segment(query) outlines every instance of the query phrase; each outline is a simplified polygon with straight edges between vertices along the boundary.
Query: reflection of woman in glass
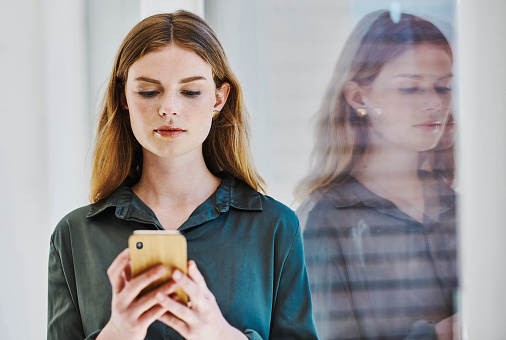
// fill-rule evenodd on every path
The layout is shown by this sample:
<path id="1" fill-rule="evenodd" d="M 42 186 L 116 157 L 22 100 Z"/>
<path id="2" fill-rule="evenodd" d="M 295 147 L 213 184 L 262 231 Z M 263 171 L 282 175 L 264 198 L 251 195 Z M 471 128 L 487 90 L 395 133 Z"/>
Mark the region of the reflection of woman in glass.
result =
<path id="1" fill-rule="evenodd" d="M 455 193 L 450 187 L 454 177 L 453 142 L 453 119 L 451 113 L 452 52 L 443 34 L 431 23 L 418 17 L 406 14 L 394 21 L 388 12 L 375 12 L 364 18 L 355 29 L 344 49 L 318 114 L 316 140 L 313 152 L 312 169 L 299 184 L 296 193 L 303 202 L 298 211 L 304 230 L 304 244 L 313 301 L 313 308 L 319 334 L 322 339 L 339 338 L 430 338 L 451 334 L 453 307 L 452 299 L 456 288 L 455 209 Z"/>
<path id="2" fill-rule="evenodd" d="M 295 213 L 276 201 L 261 194 L 263 182 L 255 170 L 249 156 L 248 133 L 240 86 L 230 69 L 222 47 L 211 28 L 197 15 L 182 11 L 171 14 L 159 14 L 143 20 L 130 31 L 118 52 L 106 94 L 97 134 L 91 190 L 92 205 L 75 210 L 62 219 L 52 235 L 49 262 L 48 339 L 266 339 L 271 338 L 316 339 L 302 250 L 302 238 Z M 188 275 L 174 270 L 171 281 L 154 290 L 144 293 L 144 288 L 164 274 L 165 267 L 158 265 L 135 277 L 131 278 L 127 238 L 137 229 L 178 230 L 186 237 L 188 244 Z M 179 286 L 189 297 L 188 305 L 180 303 L 171 295 Z"/>

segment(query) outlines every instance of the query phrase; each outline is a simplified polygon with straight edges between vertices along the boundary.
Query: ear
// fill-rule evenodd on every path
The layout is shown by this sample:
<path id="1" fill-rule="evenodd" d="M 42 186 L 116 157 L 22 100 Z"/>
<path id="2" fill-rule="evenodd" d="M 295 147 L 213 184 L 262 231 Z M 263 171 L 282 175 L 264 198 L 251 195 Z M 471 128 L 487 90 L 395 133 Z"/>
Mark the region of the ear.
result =
<path id="1" fill-rule="evenodd" d="M 216 101 L 214 106 L 214 110 L 221 111 L 221 110 L 225 104 L 227 99 L 230 92 L 230 84 L 226 82 L 223 82 L 220 88 L 216 89 Z"/>
<path id="2" fill-rule="evenodd" d="M 343 89 L 343 93 L 348 104 L 354 109 L 363 108 L 365 107 L 365 102 L 364 104 L 363 97 L 365 92 L 363 88 L 357 83 L 353 81 L 348 81 L 345 85 Z"/>

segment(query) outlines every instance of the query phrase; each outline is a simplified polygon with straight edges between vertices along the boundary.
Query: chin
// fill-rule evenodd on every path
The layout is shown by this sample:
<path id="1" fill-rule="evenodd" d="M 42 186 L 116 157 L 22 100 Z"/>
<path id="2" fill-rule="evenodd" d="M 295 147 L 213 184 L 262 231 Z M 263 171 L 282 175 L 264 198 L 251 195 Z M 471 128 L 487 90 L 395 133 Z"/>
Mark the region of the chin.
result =
<path id="1" fill-rule="evenodd" d="M 427 142 L 421 143 L 420 143 L 415 146 L 415 149 L 419 152 L 429 151 L 434 149 L 436 148 L 438 144 L 438 140 L 434 141 Z"/>
<path id="2" fill-rule="evenodd" d="M 438 135 L 426 136 L 428 135 L 422 136 L 418 136 L 420 137 L 416 140 L 412 141 L 410 144 L 414 146 L 418 151 L 428 151 L 436 148 L 441 140 L 442 134 L 436 134 Z"/>

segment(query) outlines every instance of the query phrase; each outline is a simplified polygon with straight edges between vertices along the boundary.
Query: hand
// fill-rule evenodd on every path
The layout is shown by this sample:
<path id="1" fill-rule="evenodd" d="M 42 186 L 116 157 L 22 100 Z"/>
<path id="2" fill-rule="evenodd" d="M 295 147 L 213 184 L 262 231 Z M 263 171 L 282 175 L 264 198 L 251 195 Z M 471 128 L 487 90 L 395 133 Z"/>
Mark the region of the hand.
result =
<path id="1" fill-rule="evenodd" d="M 446 318 L 435 324 L 435 330 L 436 336 L 438 340 L 445 340 L 460 339 L 460 336 L 458 320 L 458 313 Z"/>
<path id="2" fill-rule="evenodd" d="M 141 291 L 151 283 L 163 276 L 166 271 L 165 266 L 159 265 L 150 269 L 131 280 L 129 254 L 128 248 L 123 251 L 119 254 L 110 266 L 107 271 L 108 276 L 111 283 L 112 289 L 111 318 L 99 335 L 96 339 L 144 339 L 146 335 L 149 326 L 162 315 L 167 312 L 164 308 L 158 304 L 156 297 L 157 292 L 168 293 L 174 284 L 173 282 L 167 283 L 155 290 L 141 295 Z"/>
<path id="3" fill-rule="evenodd" d="M 172 278 L 175 283 L 170 294 L 178 288 L 181 288 L 189 297 L 188 307 L 163 293 L 158 293 L 156 296 L 159 302 L 169 313 L 164 314 L 158 319 L 177 331 L 186 339 L 247 339 L 245 335 L 230 325 L 223 316 L 212 293 L 208 288 L 203 277 L 194 261 L 188 261 L 188 276 L 183 274 L 178 270 L 174 271 Z"/>

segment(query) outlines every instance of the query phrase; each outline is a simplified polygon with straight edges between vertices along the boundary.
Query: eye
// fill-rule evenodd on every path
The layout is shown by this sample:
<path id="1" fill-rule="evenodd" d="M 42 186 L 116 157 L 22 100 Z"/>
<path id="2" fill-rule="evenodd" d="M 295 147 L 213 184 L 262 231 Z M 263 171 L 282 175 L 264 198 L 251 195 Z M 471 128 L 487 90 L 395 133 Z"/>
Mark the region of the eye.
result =
<path id="1" fill-rule="evenodd" d="M 185 90 L 181 91 L 182 94 L 188 97 L 196 97 L 200 95 L 202 93 L 199 91 L 192 91 L 188 90 Z"/>
<path id="2" fill-rule="evenodd" d="M 451 88 L 447 87 L 440 87 L 436 86 L 435 88 L 435 92 L 439 94 L 447 94 L 451 93 Z"/>
<path id="3" fill-rule="evenodd" d="M 146 98 L 150 98 L 155 96 L 160 92 L 154 91 L 142 91 L 138 92 L 139 95 Z"/>
<path id="4" fill-rule="evenodd" d="M 403 88 L 399 88 L 399 92 L 400 92 L 404 94 L 412 94 L 420 91 L 420 88 L 418 87 L 405 87 Z"/>

